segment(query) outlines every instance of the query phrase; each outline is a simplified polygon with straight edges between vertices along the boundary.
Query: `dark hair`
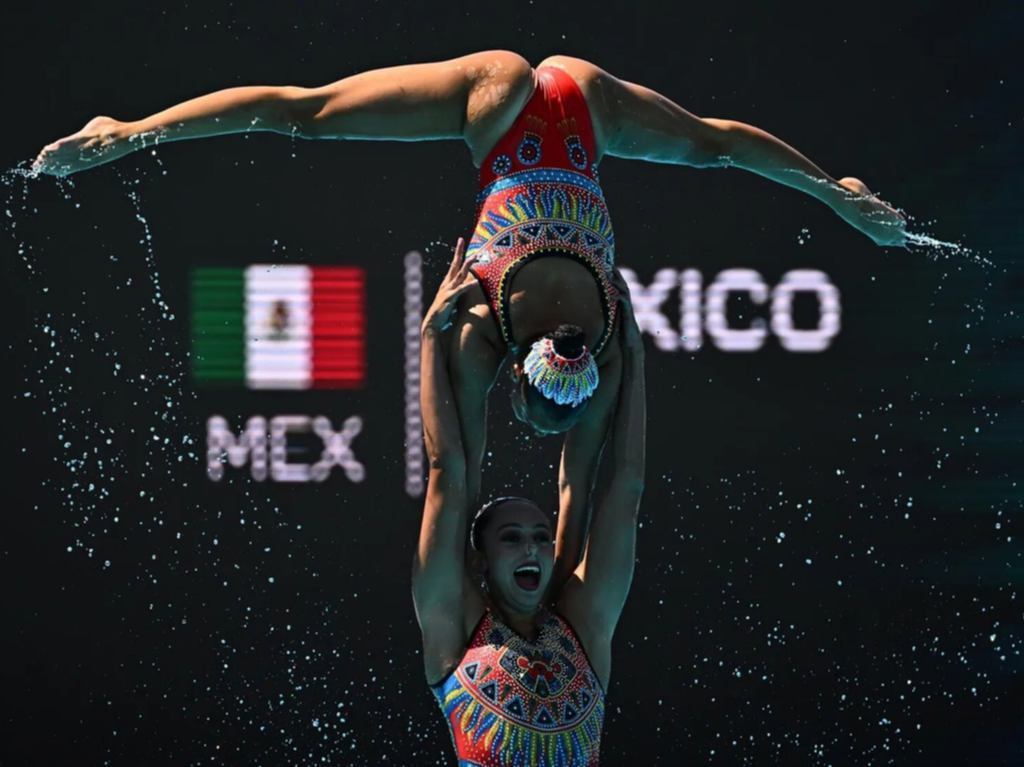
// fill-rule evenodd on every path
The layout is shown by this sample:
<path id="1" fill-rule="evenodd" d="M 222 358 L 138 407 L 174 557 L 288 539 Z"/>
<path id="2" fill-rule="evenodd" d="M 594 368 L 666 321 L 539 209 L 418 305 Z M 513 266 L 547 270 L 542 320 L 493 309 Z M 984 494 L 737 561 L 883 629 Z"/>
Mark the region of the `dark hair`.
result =
<path id="1" fill-rule="evenodd" d="M 486 503 L 476 512 L 470 526 L 469 540 L 472 548 L 478 551 L 482 551 L 482 534 L 493 516 L 495 509 L 508 502 L 521 502 L 533 505 L 533 502 L 526 498 L 517 496 L 503 496 L 491 500 Z"/>
<path id="2" fill-rule="evenodd" d="M 579 326 L 568 324 L 561 324 L 552 332 L 545 334 L 545 337 L 552 338 L 554 349 L 559 355 L 571 359 L 577 358 L 583 353 L 585 337 L 583 330 Z"/>
<path id="3" fill-rule="evenodd" d="M 546 397 L 531 384 L 524 374 L 510 393 L 512 397 L 519 397 L 527 412 L 542 413 L 548 422 L 556 427 L 555 431 L 562 432 L 571 428 L 588 405 L 589 399 L 577 405 L 559 404 Z M 584 352 L 585 333 L 579 326 L 568 324 L 561 324 L 553 331 L 547 333 L 541 338 L 551 338 L 556 353 L 571 360 L 577 358 Z M 530 344 L 521 351 L 520 365 L 530 349 Z"/>

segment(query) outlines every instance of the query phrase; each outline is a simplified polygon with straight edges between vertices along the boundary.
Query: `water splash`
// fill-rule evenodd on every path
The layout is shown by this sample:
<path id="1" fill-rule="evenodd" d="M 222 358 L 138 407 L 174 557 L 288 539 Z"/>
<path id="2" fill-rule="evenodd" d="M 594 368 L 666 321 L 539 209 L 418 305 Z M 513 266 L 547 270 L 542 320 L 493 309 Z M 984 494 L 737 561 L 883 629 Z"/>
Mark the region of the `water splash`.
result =
<path id="1" fill-rule="evenodd" d="M 845 197 L 849 202 L 867 201 L 877 199 L 897 212 L 904 220 L 904 235 L 905 241 L 900 247 L 912 252 L 919 252 L 936 261 L 942 258 L 961 258 L 983 267 L 995 267 L 995 263 L 971 248 L 961 243 L 942 240 L 922 232 L 913 232 L 906 228 L 918 219 L 904 209 L 885 200 L 876 192 L 861 194 L 845 187 L 841 187 Z M 817 178 L 802 170 L 790 169 L 788 172 L 797 174 L 817 185 L 833 188 L 834 182 L 828 179 Z M 867 214 L 867 218 L 875 219 L 877 223 L 885 224 L 882 211 L 872 211 Z M 797 241 L 803 245 L 805 240 L 810 238 L 806 229 L 802 229 Z"/>
<path id="2" fill-rule="evenodd" d="M 981 266 L 990 267 L 997 266 L 993 261 L 960 243 L 941 240 L 926 234 L 906 231 L 906 249 L 915 252 L 921 252 L 932 260 L 947 259 L 953 257 L 963 258 Z"/>

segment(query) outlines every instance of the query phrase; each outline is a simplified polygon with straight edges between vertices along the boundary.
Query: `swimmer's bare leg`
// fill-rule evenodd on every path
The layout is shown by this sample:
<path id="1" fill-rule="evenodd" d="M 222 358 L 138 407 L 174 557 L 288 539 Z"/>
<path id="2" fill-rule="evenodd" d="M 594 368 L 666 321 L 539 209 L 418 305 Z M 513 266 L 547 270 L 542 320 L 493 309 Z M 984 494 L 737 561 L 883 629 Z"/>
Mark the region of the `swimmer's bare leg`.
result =
<path id="1" fill-rule="evenodd" d="M 554 56 L 553 63 L 569 71 L 582 86 L 595 119 L 595 131 L 604 153 L 619 157 L 699 167 L 739 167 L 807 193 L 825 203 L 842 218 L 881 245 L 903 244 L 905 238 L 904 219 L 897 211 L 874 196 L 862 182 L 852 177 L 836 180 L 795 149 L 769 133 L 750 125 L 732 120 L 698 117 L 652 89 L 617 78 L 584 60 Z"/>
<path id="2" fill-rule="evenodd" d="M 124 122 L 105 116 L 93 118 L 81 130 L 47 145 L 39 154 L 33 167 L 46 174 L 65 175 L 109 162 L 135 150 L 161 142 L 185 140 L 232 133 L 267 131 L 305 138 L 422 140 L 464 139 L 473 151 L 503 124 L 505 113 L 517 112 L 533 88 L 532 69 L 522 57 L 507 51 L 485 51 L 445 61 L 392 67 L 352 75 L 325 86 L 313 88 L 290 86 L 252 86 L 229 88 L 188 100 L 138 121 Z"/>

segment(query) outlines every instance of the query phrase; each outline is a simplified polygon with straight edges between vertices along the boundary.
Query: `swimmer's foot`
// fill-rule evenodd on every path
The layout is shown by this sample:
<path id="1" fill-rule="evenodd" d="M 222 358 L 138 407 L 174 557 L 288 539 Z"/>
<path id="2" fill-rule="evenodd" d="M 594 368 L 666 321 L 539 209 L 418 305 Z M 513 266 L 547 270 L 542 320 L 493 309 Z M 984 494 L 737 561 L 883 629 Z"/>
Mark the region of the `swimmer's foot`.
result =
<path id="1" fill-rule="evenodd" d="M 129 137 L 130 131 L 127 124 L 105 116 L 98 116 L 89 121 L 81 130 L 45 146 L 40 152 L 32 166 L 34 171 L 56 176 L 65 176 L 118 158 L 138 147 L 129 146 Z"/>
<path id="2" fill-rule="evenodd" d="M 853 177 L 844 177 L 837 182 L 845 191 L 841 199 L 833 207 L 838 215 L 868 236 L 878 245 L 887 246 L 901 246 L 906 244 L 906 219 L 894 208 L 875 196 L 863 182 Z"/>

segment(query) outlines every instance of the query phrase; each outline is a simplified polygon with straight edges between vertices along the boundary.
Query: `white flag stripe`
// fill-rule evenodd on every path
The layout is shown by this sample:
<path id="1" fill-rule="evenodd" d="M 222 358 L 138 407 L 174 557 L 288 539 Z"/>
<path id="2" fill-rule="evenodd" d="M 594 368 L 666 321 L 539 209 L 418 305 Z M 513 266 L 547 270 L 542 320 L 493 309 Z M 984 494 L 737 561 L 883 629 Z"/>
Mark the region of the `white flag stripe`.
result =
<path id="1" fill-rule="evenodd" d="M 255 295 L 260 295 L 268 293 L 293 293 L 300 294 L 305 292 L 305 287 L 308 283 L 308 280 L 289 278 L 284 280 L 253 280 L 249 282 L 252 290 Z"/>
<path id="2" fill-rule="evenodd" d="M 267 379 L 294 380 L 301 381 L 308 380 L 310 373 L 308 369 L 304 369 L 300 367 L 293 366 L 281 369 L 277 369 L 262 367 L 258 369 L 248 368 L 247 373 L 250 380 Z"/>
<path id="3" fill-rule="evenodd" d="M 280 300 L 308 309 L 310 304 L 308 302 L 309 296 L 308 292 L 298 291 L 267 290 L 265 291 L 251 291 L 247 293 L 248 306 L 271 306 Z"/>
<path id="4" fill-rule="evenodd" d="M 309 335 L 312 331 L 311 317 L 296 318 L 294 313 L 290 311 L 287 326 L 284 330 L 278 329 L 270 320 L 271 308 L 261 312 L 246 312 L 246 323 L 247 331 L 252 337 L 274 339 L 276 333 L 280 333 L 278 340 L 301 338 Z"/>
<path id="5" fill-rule="evenodd" d="M 267 369 L 280 370 L 286 370 L 290 369 L 300 371 L 310 368 L 308 357 L 302 354 L 289 354 L 285 355 L 265 355 L 256 360 L 250 359 L 247 363 L 247 369 L 257 373 L 261 370 Z"/>
<path id="6" fill-rule="evenodd" d="M 264 377 L 254 377 L 250 375 L 247 379 L 248 388 L 257 389 L 306 389 L 310 388 L 310 379 L 308 375 L 289 379 L 268 375 Z"/>
<path id="7" fill-rule="evenodd" d="M 304 359 L 308 356 L 309 345 L 305 340 L 294 338 L 288 341 L 275 341 L 271 338 L 250 338 L 249 353 L 260 354 L 265 354 L 269 356 L 293 356 Z"/>
<path id="8" fill-rule="evenodd" d="M 253 388 L 308 388 L 311 382 L 312 347 L 310 337 L 312 333 L 311 280 L 312 270 L 306 266 L 274 266 L 257 264 L 246 268 L 246 383 Z"/>
<path id="9" fill-rule="evenodd" d="M 247 269 L 247 278 L 257 282 L 266 280 L 273 281 L 282 281 L 290 278 L 308 281 L 311 271 L 310 266 L 304 265 L 251 264 Z"/>

